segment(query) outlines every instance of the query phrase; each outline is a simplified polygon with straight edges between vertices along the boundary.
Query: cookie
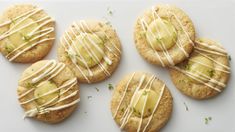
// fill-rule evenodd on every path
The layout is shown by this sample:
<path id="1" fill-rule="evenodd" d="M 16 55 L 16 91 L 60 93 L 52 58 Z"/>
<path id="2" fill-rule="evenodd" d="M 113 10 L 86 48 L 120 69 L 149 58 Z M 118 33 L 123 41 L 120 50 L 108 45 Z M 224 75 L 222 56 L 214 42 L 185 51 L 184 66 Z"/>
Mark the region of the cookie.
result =
<path id="1" fill-rule="evenodd" d="M 119 82 L 114 90 L 111 102 L 111 110 L 113 118 L 120 127 L 122 129 L 129 132 L 139 131 L 146 132 L 159 131 L 168 121 L 172 113 L 173 101 L 171 94 L 166 85 L 154 75 L 148 73 L 140 72 L 134 72 L 134 73 L 126 76 Z"/>
<path id="2" fill-rule="evenodd" d="M 79 88 L 78 83 L 76 77 L 70 69 L 63 63 L 59 63 L 54 60 L 43 60 L 37 62 L 33 64 L 28 68 L 24 71 L 19 81 L 19 85 L 17 90 L 19 102 L 25 112 L 25 117 L 31 117 L 47 123 L 57 123 L 62 121 L 70 115 L 71 115 L 77 106 L 77 105 L 80 100 L 79 93 Z"/>
<path id="3" fill-rule="evenodd" d="M 192 51 L 194 43 L 195 35 L 195 31 L 194 26 L 192 22 L 188 16 L 180 9 L 174 6 L 162 4 L 155 6 L 150 9 L 146 10 L 143 15 L 138 18 L 136 24 L 135 23 L 134 39 L 136 47 L 141 56 L 149 62 L 153 64 L 163 66 L 161 67 L 173 66 L 183 61 L 187 58 Z"/>
<path id="4" fill-rule="evenodd" d="M 120 60 L 121 54 L 121 45 L 118 37 L 114 29 L 108 24 L 100 21 L 94 20 L 83 20 L 77 21 L 72 23 L 72 24 L 64 34 L 61 40 L 60 44 L 58 48 L 58 57 L 59 61 L 63 62 L 69 67 L 70 67 L 77 77 L 79 82 L 86 83 L 92 83 L 101 81 L 105 79 L 110 76 L 114 72 L 118 65 Z"/>
<path id="5" fill-rule="evenodd" d="M 48 54 L 53 44 L 55 38 L 54 27 L 54 20 L 42 9 L 36 6 L 28 4 L 20 4 L 18 5 L 14 5 L 6 9 L 0 17 L 0 50 L 3 55 L 11 62 L 26 63 L 30 63 L 35 62 L 41 59 Z"/>
<path id="6" fill-rule="evenodd" d="M 170 68 L 170 72 L 172 80 L 176 87 L 184 94 L 196 99 L 205 99 L 213 97 L 217 95 L 222 92 L 225 88 L 227 84 L 230 74 L 229 58 L 227 53 L 223 47 L 221 45 L 214 41 L 207 39 L 196 39 L 195 44 L 195 49 L 191 55 L 189 59 L 178 65 Z"/>

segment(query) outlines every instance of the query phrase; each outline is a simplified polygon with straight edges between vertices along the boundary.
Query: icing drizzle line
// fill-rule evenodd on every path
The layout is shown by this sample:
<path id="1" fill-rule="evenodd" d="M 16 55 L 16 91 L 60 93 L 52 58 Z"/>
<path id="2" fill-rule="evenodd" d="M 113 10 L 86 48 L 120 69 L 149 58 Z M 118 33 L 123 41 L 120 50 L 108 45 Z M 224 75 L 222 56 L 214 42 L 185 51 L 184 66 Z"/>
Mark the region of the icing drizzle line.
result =
<path id="1" fill-rule="evenodd" d="M 58 96 L 43 104 L 37 107 L 32 109 L 25 112 L 25 116 L 23 117 L 32 117 L 38 114 L 42 114 L 47 113 L 51 111 L 59 110 L 72 106 L 80 101 L 80 98 L 75 100 L 72 102 L 64 105 L 53 107 L 48 108 L 45 106 L 51 103 L 57 99 L 62 95 L 66 93 L 74 87 L 77 83 L 77 79 L 75 78 L 73 78 L 61 86 L 55 89 L 49 91 L 38 97 L 35 97 L 31 99 L 21 102 L 19 103 L 22 105 L 24 105 L 36 100 L 37 99 L 48 95 L 55 92 L 58 92 L 59 90 L 67 88 L 66 90 L 60 92 Z M 43 79 L 44 79 L 47 81 L 58 75 L 65 67 L 65 64 L 61 63 L 56 63 L 56 61 L 54 60 L 50 60 L 52 61 L 49 61 L 42 67 L 33 73 L 27 76 L 18 82 L 21 82 L 30 79 L 32 84 L 37 83 Z M 72 97 L 76 96 L 79 90 L 77 90 L 72 93 L 60 99 L 54 103 L 53 104 L 53 105 L 57 105 L 56 104 Z M 37 88 L 31 88 L 31 89 L 19 95 L 18 99 L 21 99 L 26 96 L 30 93 L 34 91 Z M 40 74 L 38 73 L 43 72 Z M 39 86 L 41 84 L 40 82 Z"/>
<path id="2" fill-rule="evenodd" d="M 8 25 L 19 19 L 21 19 L 13 25 L 10 29 L 1 35 L 0 36 L 0 41 L 17 32 L 28 27 L 29 26 L 36 23 L 43 22 L 34 29 L 36 30 L 34 30 L 28 34 L 27 35 L 33 38 L 17 47 L 12 51 L 6 55 L 6 58 L 10 60 L 8 61 L 12 61 L 14 60 L 22 54 L 41 43 L 48 41 L 54 40 L 56 38 L 44 38 L 38 41 L 33 43 L 29 46 L 27 45 L 31 42 L 47 35 L 48 35 L 54 31 L 54 27 L 49 27 L 44 29 L 38 30 L 47 24 L 54 22 L 51 17 L 47 16 L 41 18 L 33 22 L 31 22 L 23 26 L 16 29 L 13 29 L 17 26 L 22 22 L 28 18 L 41 11 L 43 10 L 39 8 L 35 8 L 37 9 L 33 9 L 21 15 L 16 17 L 11 20 L 9 20 L 2 24 L 0 24 L 0 27 L 3 27 Z"/>
<path id="3" fill-rule="evenodd" d="M 131 100 L 122 117 L 121 118 L 121 124 L 120 128 L 123 129 L 128 122 L 133 112 L 133 109 L 131 107 L 134 101 L 134 97 L 138 91 L 141 87 L 145 87 L 142 89 L 146 89 L 150 90 L 154 81 L 156 78 L 156 76 L 151 76 L 149 80 L 148 80 L 146 85 L 144 86 L 142 86 L 144 81 L 146 77 L 146 75 L 142 75 L 140 79 L 139 83 L 133 94 L 131 98 Z M 122 103 L 123 103 L 124 97 L 126 96 L 127 90 L 136 73 L 134 72 L 131 76 L 131 77 L 128 81 L 125 88 L 124 93 L 122 96 L 120 101 L 114 114 L 113 118 L 116 118 L 118 112 Z M 154 107 L 154 109 L 150 116 L 150 117 L 147 124 L 144 127 L 143 132 L 145 131 L 150 123 L 155 112 L 163 95 L 164 90 L 165 88 L 165 84 L 164 84 L 161 89 L 160 95 Z M 143 109 L 141 113 L 141 118 L 138 126 L 138 130 L 137 131 L 139 132 L 141 128 L 143 119 L 144 109 L 143 107 Z M 143 106 L 145 108 L 148 96 L 148 95 L 148 93 L 146 98 L 145 96 L 145 102 Z M 134 106 L 136 106 L 140 98 L 139 96 Z"/>
<path id="4" fill-rule="evenodd" d="M 88 83 L 90 83 L 90 81 L 89 79 L 79 66 L 77 63 L 77 59 L 78 59 L 85 64 L 86 69 L 88 70 L 89 76 L 93 76 L 93 73 L 91 69 L 88 65 L 86 61 L 77 48 L 73 42 L 74 41 L 68 32 L 67 30 L 65 33 L 65 35 L 61 40 L 62 45 L 67 53 L 73 56 L 69 56 L 72 62 L 77 68 L 81 73 Z M 88 38 L 88 42 L 89 42 L 96 48 L 98 52 L 102 54 L 104 58 L 104 60 L 108 65 L 112 65 L 112 60 L 109 59 L 105 54 L 100 47 L 98 47 L 94 40 L 88 36 L 88 32 L 87 34 L 85 30 L 86 29 L 94 35 L 96 40 L 98 40 L 100 37 L 94 32 L 92 32 L 92 31 L 86 22 L 87 21 L 82 20 L 78 22 L 80 23 L 79 24 L 76 22 L 73 23 L 69 30 L 76 38 L 79 36 L 75 33 L 78 32 L 79 34 L 80 35 L 89 37 Z M 90 46 L 82 43 L 84 42 L 80 41 L 82 40 L 76 39 L 82 44 L 85 50 L 94 61 L 98 62 L 99 60 L 97 56 Z M 103 72 L 104 70 L 104 72 L 106 76 L 110 76 L 111 75 L 110 73 L 105 67 L 102 63 L 98 63 L 98 65 Z M 113 49 L 104 44 L 104 45 L 110 52 L 114 54 L 114 56 L 119 57 L 114 51 L 113 53 Z M 113 41 L 109 40 L 114 48 L 120 53 L 121 52 L 118 48 L 114 43 Z M 72 57 L 77 55 L 76 54 L 76 53 L 82 58 L 76 57 Z M 102 33 L 104 33 L 107 38 L 108 36 L 103 30 Z M 63 39 L 66 42 L 64 43 L 63 44 Z M 71 45 L 70 43 L 71 41 Z"/>
<path id="5" fill-rule="evenodd" d="M 230 67 L 227 66 L 217 61 L 208 55 L 207 54 L 215 54 L 213 55 L 219 56 L 226 57 L 228 56 L 226 51 L 221 47 L 217 45 L 210 45 L 202 42 L 196 41 L 197 44 L 206 48 L 210 49 L 211 50 L 203 49 L 204 48 L 195 47 L 195 52 L 208 59 L 212 61 L 222 67 L 223 68 L 213 68 L 215 70 L 226 73 L 230 73 Z M 227 85 L 219 81 L 205 75 L 200 73 L 201 72 L 197 72 L 199 75 L 185 71 L 175 66 L 171 68 L 183 73 L 189 77 L 196 80 L 201 83 L 202 83 L 210 88 L 215 90 L 219 92 L 221 92 L 221 90 L 215 87 L 208 83 L 212 83 L 218 85 L 222 87 L 224 87 Z M 197 63 L 207 67 L 212 68 L 212 67 L 209 66 L 198 61 L 189 60 L 195 63 Z M 204 82 L 203 79 L 209 79 L 209 82 L 207 83 Z M 204 53 L 202 52 L 206 52 Z"/>
<path id="6" fill-rule="evenodd" d="M 161 42 L 161 46 L 163 50 L 163 53 L 168 61 L 171 65 L 175 65 L 173 60 L 169 53 L 166 49 L 164 45 L 165 44 Z M 193 41 L 190 38 L 188 33 L 184 28 L 184 27 L 180 21 L 179 20 L 177 16 L 178 15 L 176 15 L 172 12 L 167 11 L 168 16 L 169 14 L 169 13 L 173 15 L 176 19 L 177 21 L 180 25 L 182 29 L 191 43 L 192 44 L 194 45 Z M 163 27 L 166 28 L 168 34 L 169 32 L 169 31 L 166 27 L 165 23 L 162 20 L 162 19 L 157 13 L 154 8 L 153 6 L 152 9 L 152 15 L 154 20 L 156 20 L 156 15 L 159 20 L 160 18 L 161 23 L 165 26 Z M 189 55 L 185 50 L 183 47 L 182 42 L 179 38 L 177 42 L 176 43 L 176 44 L 179 48 L 183 52 L 186 57 L 190 56 Z M 142 28 L 146 33 L 146 30 L 147 32 L 146 27 L 148 30 L 149 26 L 146 21 L 145 21 L 143 17 L 140 21 Z M 165 67 L 165 65 L 163 61 L 158 52 L 159 51 L 154 50 L 155 55 L 157 56 L 162 66 Z M 154 49 L 154 47 L 152 43 L 150 43 L 151 48 Z M 153 32 L 149 32 L 154 36 L 155 36 Z M 167 5 L 168 7 L 170 6 L 168 5 Z"/>

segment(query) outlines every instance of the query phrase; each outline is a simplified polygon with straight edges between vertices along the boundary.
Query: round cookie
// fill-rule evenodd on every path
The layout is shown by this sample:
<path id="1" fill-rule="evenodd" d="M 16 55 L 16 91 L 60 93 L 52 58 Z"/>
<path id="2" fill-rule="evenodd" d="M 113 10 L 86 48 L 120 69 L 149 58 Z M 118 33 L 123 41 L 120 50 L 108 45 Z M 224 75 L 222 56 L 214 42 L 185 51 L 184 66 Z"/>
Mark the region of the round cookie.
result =
<path id="1" fill-rule="evenodd" d="M 144 14 L 139 17 L 135 25 L 134 38 L 137 49 L 141 56 L 149 62 L 153 64 L 163 66 L 161 67 L 173 66 L 183 61 L 187 58 L 192 51 L 194 43 L 193 42 L 195 38 L 195 31 L 194 26 L 192 22 L 188 16 L 180 9 L 174 6 L 162 4 L 153 7 L 145 11 Z"/>
<path id="2" fill-rule="evenodd" d="M 66 30 L 61 40 L 61 42 L 58 48 L 58 57 L 59 61 L 63 62 L 69 67 L 70 67 L 77 77 L 79 82 L 86 83 L 92 83 L 101 81 L 105 79 L 110 76 L 114 72 L 118 65 L 120 60 L 121 54 L 121 45 L 118 37 L 115 31 L 112 26 L 103 22 L 94 20 L 80 20 L 82 21 L 73 22 L 67 31 Z"/>
<path id="3" fill-rule="evenodd" d="M 41 59 L 48 54 L 53 44 L 55 38 L 54 27 L 54 21 L 51 17 L 47 15 L 44 10 L 36 6 L 28 4 L 20 4 L 14 5 L 6 9 L 0 17 L 0 51 L 9 61 L 23 63 L 30 63 L 35 62 Z"/>
<path id="4" fill-rule="evenodd" d="M 57 123 L 62 121 L 70 115 L 71 115 L 77 106 L 78 102 L 80 101 L 79 92 L 79 88 L 76 76 L 73 73 L 64 63 L 59 63 L 54 60 L 44 60 L 37 62 L 32 65 L 24 71 L 19 81 L 19 85 L 17 91 L 18 95 L 18 99 L 21 105 L 25 112 L 25 117 L 32 117 L 47 123 Z"/>
<path id="5" fill-rule="evenodd" d="M 129 132 L 136 131 L 150 132 L 155 131 L 159 131 L 168 121 L 172 113 L 173 101 L 171 94 L 166 85 L 154 75 L 142 72 L 135 72 L 126 76 L 119 82 L 114 91 L 111 102 L 111 110 L 113 118 L 120 127 L 122 129 Z"/>
<path id="6" fill-rule="evenodd" d="M 170 72 L 172 80 L 176 87 L 184 94 L 196 99 L 206 99 L 215 96 L 224 90 L 227 84 L 230 74 L 229 58 L 227 53 L 223 47 L 219 44 L 218 43 L 208 39 L 197 39 L 195 42 L 195 49 L 191 55 L 189 59 L 178 65 L 170 68 Z"/>

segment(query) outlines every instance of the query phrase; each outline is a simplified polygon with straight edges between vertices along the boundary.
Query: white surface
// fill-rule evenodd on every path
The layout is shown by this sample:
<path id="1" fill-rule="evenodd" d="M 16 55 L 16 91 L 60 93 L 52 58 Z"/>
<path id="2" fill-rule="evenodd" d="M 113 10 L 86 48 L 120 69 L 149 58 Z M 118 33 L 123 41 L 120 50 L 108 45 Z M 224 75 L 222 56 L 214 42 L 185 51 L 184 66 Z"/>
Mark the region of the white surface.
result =
<path id="1" fill-rule="evenodd" d="M 133 29 L 134 23 L 138 15 L 145 9 L 161 2 L 148 0 L 136 1 L 90 1 L 92 0 L 76 2 L 70 1 L 64 2 L 60 0 L 60 2 L 47 2 L 43 1 L 37 2 L 26 2 L 29 3 L 34 3 L 47 11 L 50 16 L 54 17 L 56 21 L 56 29 L 57 37 L 56 42 L 51 52 L 45 59 L 56 59 L 56 50 L 59 38 L 64 31 L 74 20 L 78 20 L 86 18 L 92 18 L 103 19 L 104 17 L 111 21 L 112 25 L 117 31 L 122 43 L 123 49 L 123 53 L 121 62 L 117 70 L 112 77 L 101 83 L 89 85 L 81 84 L 81 101 L 78 109 L 74 112 L 72 116 L 62 123 L 55 125 L 49 125 L 30 119 L 22 120 L 23 111 L 19 105 L 16 94 L 17 82 L 21 73 L 28 65 L 10 63 L 2 56 L 0 56 L 0 78 L 1 82 L 0 103 L 0 132 L 7 132 L 22 131 L 29 132 L 93 132 L 97 131 L 102 132 L 116 132 L 120 131 L 111 116 L 109 105 L 111 97 L 111 91 L 108 90 L 108 83 L 116 84 L 126 74 L 131 72 L 140 70 L 153 73 L 155 74 L 166 83 L 173 95 L 174 101 L 174 105 L 172 117 L 167 125 L 161 132 L 230 132 L 235 131 L 235 105 L 234 107 L 235 97 L 234 80 L 233 74 L 227 88 L 223 93 L 217 97 L 206 101 L 199 101 L 191 99 L 181 94 L 174 86 L 171 81 L 168 73 L 165 69 L 151 65 L 141 58 L 134 46 L 133 37 Z M 195 25 L 198 37 L 205 37 L 217 40 L 224 46 L 232 57 L 231 67 L 234 67 L 235 51 L 234 41 L 235 29 L 235 2 L 219 0 L 213 1 L 207 0 L 159 0 L 162 2 L 176 5 L 184 10 L 192 19 Z M 0 1 L 0 11 L 12 4 L 19 2 L 16 1 Z M 206 126 L 203 118 L 212 116 L 212 121 Z M 112 17 L 108 15 L 107 10 L 108 7 L 115 11 Z M 184 102 L 188 105 L 189 111 L 185 110 Z M 95 87 L 100 88 L 99 92 L 96 91 Z M 89 100 L 87 96 L 93 96 Z"/>

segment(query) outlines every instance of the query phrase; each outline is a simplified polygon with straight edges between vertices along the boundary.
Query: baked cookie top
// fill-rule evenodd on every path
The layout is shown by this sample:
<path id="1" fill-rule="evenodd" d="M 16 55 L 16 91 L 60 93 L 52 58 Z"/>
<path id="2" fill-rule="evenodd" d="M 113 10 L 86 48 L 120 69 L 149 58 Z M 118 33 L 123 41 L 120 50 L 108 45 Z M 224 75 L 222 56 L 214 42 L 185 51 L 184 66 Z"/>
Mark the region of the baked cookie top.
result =
<path id="1" fill-rule="evenodd" d="M 111 104 L 111 109 L 112 115 L 117 124 L 123 129 L 129 132 L 136 131 L 147 131 L 147 132 L 160 130 L 167 122 L 171 115 L 173 104 L 172 97 L 170 92 L 167 87 L 163 82 L 156 78 L 156 76 L 148 73 L 140 72 L 135 72 L 126 76 L 118 83 L 113 93 Z"/>
<path id="2" fill-rule="evenodd" d="M 58 55 L 59 61 L 63 62 L 74 71 L 76 76 L 77 76 L 79 81 L 85 83 L 89 83 L 98 82 L 103 80 L 110 76 L 114 71 L 118 65 L 120 60 L 121 54 L 121 45 L 118 37 L 114 29 L 110 25 L 100 21 L 94 20 L 83 20 L 77 21 L 72 23 L 68 30 L 66 31 L 61 39 L 61 43 L 58 49 Z"/>
<path id="3" fill-rule="evenodd" d="M 135 26 L 134 37 L 136 47 L 140 54 L 148 61 L 153 64 L 160 65 L 164 67 L 169 66 L 173 66 L 183 61 L 188 58 L 193 48 L 194 43 L 193 42 L 195 38 L 195 31 L 194 26 L 190 18 L 180 9 L 174 6 L 170 5 L 161 4 L 161 5 L 154 6 L 150 9 L 146 10 L 143 15 L 138 18 Z"/>
<path id="4" fill-rule="evenodd" d="M 223 91 L 227 84 L 230 74 L 229 58 L 227 53 L 223 47 L 221 45 L 214 41 L 207 39 L 197 39 L 195 42 L 195 49 L 188 60 L 176 66 L 170 68 L 170 71 L 171 77 L 175 85 L 180 91 L 189 96 L 198 99 L 206 99 L 214 96 L 218 94 Z"/>
<path id="5" fill-rule="evenodd" d="M 36 6 L 28 4 L 21 4 L 17 5 L 13 5 L 6 9 L 0 17 L 0 50 L 3 55 L 10 61 L 15 62 L 26 63 L 38 61 L 48 54 L 51 48 L 55 38 L 54 27 L 54 21 L 51 17 L 47 15 L 44 10 Z"/>
<path id="6" fill-rule="evenodd" d="M 63 63 L 59 63 L 54 60 L 43 60 L 35 63 L 24 71 L 19 81 L 19 85 L 17 90 L 18 94 L 18 99 L 21 105 L 25 111 L 25 117 L 33 117 L 39 120 L 50 123 L 56 123 L 62 121 L 72 113 L 76 107 L 78 102 L 80 101 L 79 94 L 79 89 L 76 77 L 70 69 Z"/>

